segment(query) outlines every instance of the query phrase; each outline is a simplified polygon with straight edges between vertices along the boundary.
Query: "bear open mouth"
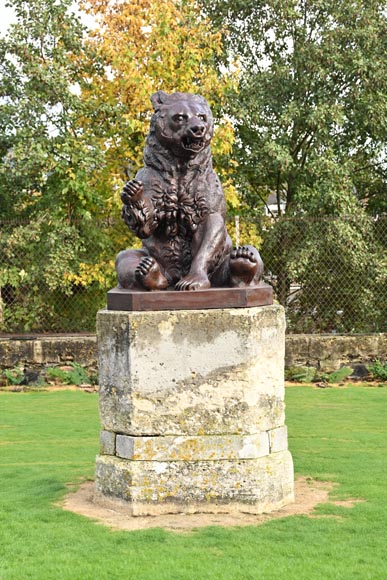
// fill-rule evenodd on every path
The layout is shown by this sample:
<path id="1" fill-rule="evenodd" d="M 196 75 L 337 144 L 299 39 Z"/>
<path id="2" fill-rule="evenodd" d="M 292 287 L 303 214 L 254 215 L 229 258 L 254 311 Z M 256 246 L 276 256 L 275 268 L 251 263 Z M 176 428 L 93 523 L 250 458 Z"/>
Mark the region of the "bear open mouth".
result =
<path id="1" fill-rule="evenodd" d="M 187 136 L 182 139 L 182 144 L 184 149 L 190 151 L 195 152 L 195 153 L 199 152 L 203 149 L 204 145 L 204 140 L 202 139 L 195 139 Z"/>

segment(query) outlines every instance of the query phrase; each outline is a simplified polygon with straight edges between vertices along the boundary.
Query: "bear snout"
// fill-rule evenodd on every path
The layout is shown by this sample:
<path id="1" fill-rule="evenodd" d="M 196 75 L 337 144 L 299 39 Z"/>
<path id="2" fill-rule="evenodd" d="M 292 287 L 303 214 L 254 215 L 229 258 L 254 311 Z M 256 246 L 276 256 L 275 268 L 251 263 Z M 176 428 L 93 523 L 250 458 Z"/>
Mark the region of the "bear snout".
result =
<path id="1" fill-rule="evenodd" d="M 193 137 L 199 138 L 202 137 L 205 133 L 206 129 L 206 125 L 205 125 L 201 123 L 195 123 L 195 124 L 188 127 L 189 134 L 190 132 Z"/>

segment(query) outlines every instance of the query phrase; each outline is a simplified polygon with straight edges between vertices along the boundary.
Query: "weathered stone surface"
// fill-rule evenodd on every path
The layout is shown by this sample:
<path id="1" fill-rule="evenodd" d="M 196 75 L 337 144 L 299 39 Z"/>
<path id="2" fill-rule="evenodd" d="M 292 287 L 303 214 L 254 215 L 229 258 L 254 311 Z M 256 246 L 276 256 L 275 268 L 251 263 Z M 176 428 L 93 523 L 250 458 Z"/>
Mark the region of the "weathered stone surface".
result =
<path id="1" fill-rule="evenodd" d="M 283 307 L 276 305 L 265 307 L 202 311 L 122 312 L 99 311 L 97 321 L 99 352 L 100 412 L 103 429 L 130 435 L 185 435 L 254 434 L 284 425 L 284 335 L 285 325 Z"/>
<path id="2" fill-rule="evenodd" d="M 305 362 L 310 360 L 310 335 L 301 334 L 299 335 L 296 334 L 292 335 L 287 335 L 286 338 L 285 361 L 285 366 L 286 368 L 302 366 L 308 366 L 308 362 Z"/>
<path id="3" fill-rule="evenodd" d="M 368 335 L 288 335 L 286 338 L 286 356 L 285 363 L 287 368 L 302 366 L 312 366 L 317 368 L 324 372 L 332 372 L 337 370 L 344 366 L 353 366 L 357 364 L 366 364 L 376 359 L 385 360 L 387 357 L 387 333 L 376 333 Z"/>
<path id="4" fill-rule="evenodd" d="M 100 453 L 103 455 L 115 455 L 116 451 L 116 434 L 111 432 L 102 430 L 100 433 Z"/>
<path id="5" fill-rule="evenodd" d="M 270 453 L 275 453 L 289 449 L 288 448 L 288 434 L 286 425 L 278 428 L 268 431 L 269 441 Z"/>
<path id="6" fill-rule="evenodd" d="M 98 332 L 100 383 L 100 415 L 104 433 L 115 432 L 115 456 L 111 455 L 112 445 L 108 435 L 104 435 L 108 452 L 98 457 L 96 468 L 96 497 L 99 502 L 124 502 L 128 511 L 134 515 L 148 515 L 160 513 L 206 511 L 211 512 L 237 510 L 256 513 L 277 508 L 293 500 L 293 469 L 291 457 L 286 448 L 286 430 L 282 429 L 284 422 L 284 310 L 279 305 L 242 309 L 134 312 L 101 311 L 98 316 Z"/>
<path id="7" fill-rule="evenodd" d="M 163 513 L 191 512 L 228 512 L 234 510 L 245 512 L 260 513 L 276 509 L 293 500 L 293 468 L 291 455 L 287 450 L 257 459 L 233 461 L 200 461 L 194 462 L 129 461 L 110 456 L 101 456 L 97 458 L 96 473 L 96 501 L 103 503 L 108 499 L 125 500 L 128 512 L 134 515 L 151 515 Z"/>
<path id="8" fill-rule="evenodd" d="M 255 459 L 269 454 L 269 436 L 266 431 L 256 435 L 183 436 L 145 437 L 135 437 L 117 434 L 116 453 L 119 457 L 132 460 L 159 461 L 193 461 L 235 459 Z"/>
<path id="9" fill-rule="evenodd" d="M 311 360 L 316 360 L 320 370 L 324 372 L 332 372 L 343 366 L 350 366 L 354 362 L 363 360 L 367 357 L 367 353 L 378 353 L 375 358 L 379 358 L 379 352 L 380 342 L 377 335 L 368 335 L 362 339 L 357 336 L 347 336 L 344 340 L 336 341 L 334 336 L 324 337 L 324 341 L 318 341 L 312 340 L 310 344 L 310 356 Z"/>
<path id="10" fill-rule="evenodd" d="M 351 366 L 368 363 L 376 359 L 387 360 L 387 334 L 379 333 L 371 335 L 286 335 L 286 356 L 285 363 L 287 368 L 301 366 L 312 366 L 323 369 L 329 372 L 337 370 L 343 366 Z M 0 369 L 12 368 L 21 363 L 28 371 L 43 373 L 46 366 L 53 366 L 62 364 L 68 361 L 74 361 L 88 368 L 96 369 L 97 361 L 96 335 L 83 335 L 48 337 L 23 337 L 23 341 L 0 337 Z"/>
<path id="11" fill-rule="evenodd" d="M 24 373 L 23 384 L 30 384 L 37 383 L 40 378 L 45 378 L 45 371 L 47 367 L 59 366 L 72 362 L 76 362 L 94 373 L 97 369 L 96 335 L 83 335 L 81 336 L 39 337 L 20 340 L 0 338 L 0 370 L 18 366 Z"/>
<path id="12" fill-rule="evenodd" d="M 46 365 L 52 365 L 64 363 L 68 361 L 75 361 L 84 366 L 95 366 L 96 362 L 96 339 L 95 335 L 84 335 L 86 336 L 55 337 L 35 338 L 19 340 L 11 340 L 4 338 L 0 338 L 0 366 L 3 368 L 13 367 L 18 364 L 24 363 L 28 366 L 35 367 Z"/>

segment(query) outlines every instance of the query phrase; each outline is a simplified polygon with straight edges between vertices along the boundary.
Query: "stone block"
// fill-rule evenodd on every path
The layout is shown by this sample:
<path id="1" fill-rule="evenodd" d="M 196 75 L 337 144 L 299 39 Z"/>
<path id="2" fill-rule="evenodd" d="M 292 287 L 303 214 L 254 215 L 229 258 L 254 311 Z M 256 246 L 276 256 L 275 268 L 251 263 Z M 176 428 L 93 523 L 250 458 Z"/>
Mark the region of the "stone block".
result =
<path id="1" fill-rule="evenodd" d="M 286 425 L 281 427 L 268 431 L 269 441 L 270 453 L 275 453 L 287 450 L 288 448 L 288 434 Z"/>
<path id="2" fill-rule="evenodd" d="M 310 335 L 300 334 L 291 334 L 286 336 L 285 363 L 285 367 L 288 368 L 300 366 L 305 366 L 309 364 L 310 354 Z"/>
<path id="3" fill-rule="evenodd" d="M 123 435 L 117 435 L 116 444 L 116 455 L 121 458 L 133 460 L 152 461 L 207 461 L 231 459 L 237 460 L 244 459 L 255 459 L 269 454 L 269 437 L 267 431 L 256 435 L 224 435 L 202 436 L 185 436 L 135 437 Z"/>
<path id="4" fill-rule="evenodd" d="M 284 339 L 285 323 L 283 307 L 276 305 L 263 307 L 200 311 L 119 312 L 99 311 L 97 319 L 97 327 L 99 351 L 99 390 L 101 423 L 104 430 L 135 436 L 240 434 L 251 435 L 284 425 Z"/>
<path id="5" fill-rule="evenodd" d="M 97 321 L 99 356 L 99 396 L 104 445 L 96 464 L 96 501 L 135 515 L 150 515 L 163 513 L 224 512 L 237 511 L 259 513 L 276 509 L 293 500 L 293 468 L 291 456 L 286 447 L 286 431 L 284 427 L 284 366 L 285 324 L 283 307 L 276 305 L 262 307 L 201 310 L 129 312 L 100 311 Z M 109 433 L 115 433 L 115 455 L 111 454 L 113 447 Z"/>
<path id="6" fill-rule="evenodd" d="M 139 516 L 181 512 L 188 513 L 200 512 L 217 513 L 228 513 L 234 510 L 249 513 L 260 513 L 276 509 L 294 500 L 293 491 L 293 467 L 291 455 L 287 450 L 261 458 L 248 460 L 198 461 L 129 461 L 110 456 L 98 456 L 96 467 L 96 501 L 114 508 L 118 506 L 130 514 Z"/>
<path id="7" fill-rule="evenodd" d="M 103 455 L 115 455 L 116 451 L 116 434 L 112 432 L 102 430 L 100 433 L 100 453 Z"/>
<path id="8" fill-rule="evenodd" d="M 19 340 L 0 338 L 0 368 L 10 368 L 22 362 L 32 367 L 42 367 L 45 365 L 53 365 L 75 360 L 80 364 L 84 366 L 95 366 L 96 360 L 96 337 L 92 335 L 87 336 L 54 337 L 35 338 Z"/>
<path id="9" fill-rule="evenodd" d="M 357 335 L 329 336 L 311 336 L 310 341 L 310 356 L 311 364 L 316 365 L 322 372 L 332 372 L 337 370 L 344 366 L 351 366 L 355 363 L 366 363 L 378 358 L 383 346 L 383 334 L 375 334 L 373 335 Z"/>

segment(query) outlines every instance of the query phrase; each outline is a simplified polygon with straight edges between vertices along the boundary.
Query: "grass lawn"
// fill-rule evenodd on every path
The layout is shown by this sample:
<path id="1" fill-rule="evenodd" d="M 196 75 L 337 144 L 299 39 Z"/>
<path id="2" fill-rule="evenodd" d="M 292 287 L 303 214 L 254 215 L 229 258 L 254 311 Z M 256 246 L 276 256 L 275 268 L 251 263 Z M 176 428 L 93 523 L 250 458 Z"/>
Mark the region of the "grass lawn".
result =
<path id="1" fill-rule="evenodd" d="M 0 470 L 0 580 L 103 580 L 203 580 L 207 579 L 222 580 L 321 580 L 340 579 L 387 580 L 387 388 L 358 387 L 315 389 L 308 387 L 287 388 L 287 422 L 289 430 L 289 444 L 294 458 L 296 474 L 339 483 L 333 493 L 334 499 L 361 498 L 366 501 L 349 509 L 328 504 L 317 507 L 318 518 L 298 516 L 274 520 L 257 527 L 233 528 L 203 528 L 190 534 L 178 534 L 158 529 L 132 532 L 114 532 L 85 518 L 53 506 L 67 491 L 66 484 L 93 477 L 94 462 L 98 447 L 99 424 L 96 395 L 69 391 L 0 394 L 1 439 Z"/>

